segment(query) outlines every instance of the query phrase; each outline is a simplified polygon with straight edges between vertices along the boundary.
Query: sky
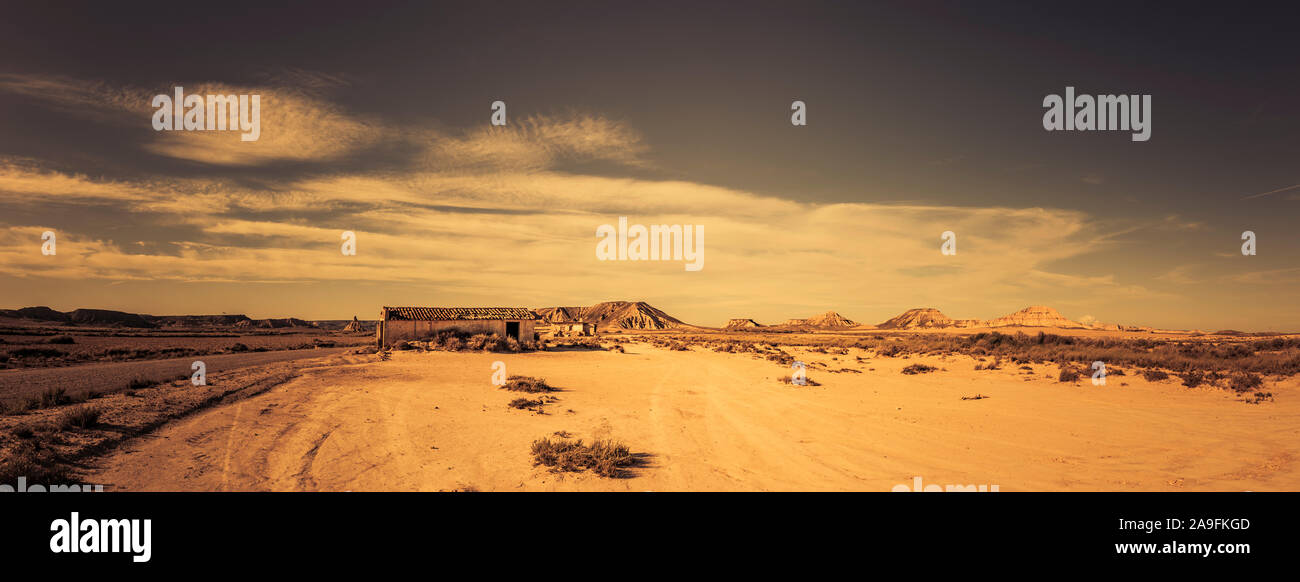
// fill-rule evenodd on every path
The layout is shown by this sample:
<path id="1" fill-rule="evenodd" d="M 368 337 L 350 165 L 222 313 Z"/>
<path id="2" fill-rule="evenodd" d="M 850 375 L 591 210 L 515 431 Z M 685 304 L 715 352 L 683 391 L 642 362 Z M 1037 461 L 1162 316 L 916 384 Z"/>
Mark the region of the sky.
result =
<path id="1" fill-rule="evenodd" d="M 912 307 L 935 307 L 954 318 L 992 318 L 1032 305 L 1052 305 L 1069 318 L 1180 329 L 1300 330 L 1300 240 L 1294 228 L 1300 202 L 1300 124 L 1295 97 L 1300 84 L 1300 50 L 1293 41 L 1294 8 L 1257 5 L 1248 10 L 1099 2 L 1080 7 L 995 2 L 309 3 L 170 3 L 10 6 L 0 24 L 0 307 L 103 308 L 160 315 L 226 313 L 315 319 L 376 318 L 382 305 L 539 307 L 641 299 L 689 323 L 715 326 L 743 316 L 767 324 L 834 310 L 857 322 L 877 323 Z M 1046 131 L 1043 100 L 1068 88 L 1079 94 L 1151 94 L 1151 138 L 1134 142 L 1127 131 Z M 242 142 L 238 131 L 155 131 L 153 98 L 179 86 L 188 94 L 260 95 L 260 138 Z M 703 226 L 703 269 L 688 272 L 683 261 L 599 260 L 597 229 L 622 217 L 630 224 Z M 1242 255 L 1242 232 L 1256 233 L 1256 255 Z M 790 123 L 795 100 L 806 104 L 806 126 Z M 341 253 L 343 231 L 356 234 L 355 256 Z M 41 253 L 46 230 L 56 233 L 56 255 Z M 505 103 L 506 125 L 490 123 L 497 100 Z M 956 234 L 956 254 L 941 253 L 945 231 Z"/>

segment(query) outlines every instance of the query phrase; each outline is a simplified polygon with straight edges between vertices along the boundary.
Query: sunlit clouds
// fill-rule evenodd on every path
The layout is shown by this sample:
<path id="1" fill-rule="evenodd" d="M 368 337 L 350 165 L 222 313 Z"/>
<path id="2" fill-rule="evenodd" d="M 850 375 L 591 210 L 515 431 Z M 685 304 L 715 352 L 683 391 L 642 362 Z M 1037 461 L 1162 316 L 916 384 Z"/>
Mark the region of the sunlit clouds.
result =
<path id="1" fill-rule="evenodd" d="M 351 114 L 314 87 L 235 87 L 203 82 L 185 84 L 187 93 L 260 93 L 262 133 L 258 142 L 241 142 L 237 132 L 151 132 L 148 96 L 168 89 L 123 88 L 63 78 L 0 77 L 0 91 L 45 98 L 52 107 L 90 110 L 92 122 L 141 127 L 140 155 L 191 162 L 211 172 L 121 177 L 77 173 L 31 158 L 0 159 L 0 274 L 38 286 L 122 281 L 275 284 L 256 293 L 292 294 L 322 282 L 387 284 L 366 292 L 376 306 L 414 288 L 438 290 L 430 304 L 579 305 L 610 299 L 653 299 L 658 306 L 693 323 L 716 326 L 731 317 L 781 319 L 834 309 L 851 318 L 872 323 L 910 307 L 939 306 L 955 317 L 993 317 L 1032 303 L 1053 303 L 1075 317 L 1094 312 L 1105 322 L 1107 308 L 1139 297 L 1151 302 L 1180 294 L 1176 287 L 1192 281 L 1190 268 L 1153 272 L 1146 281 L 1120 280 L 1112 273 L 1071 269 L 1072 259 L 1115 249 L 1112 239 L 1139 221 L 1053 207 L 809 202 L 795 195 L 763 194 L 675 177 L 654 177 L 655 149 L 634 126 L 592 111 L 553 115 L 512 113 L 509 126 L 456 129 L 390 123 L 377 116 Z M 623 217 L 641 224 L 697 224 L 707 226 L 705 269 L 685 273 L 679 264 L 597 261 L 595 228 Z M 405 151 L 407 162 L 377 169 L 339 163 L 375 146 Z M 242 180 L 246 171 L 284 162 L 314 162 L 312 169 Z M 1267 286 L 1270 275 L 1294 280 L 1294 270 L 1256 275 L 1238 272 L 1222 282 Z M 1200 231 L 1204 225 L 1170 216 L 1157 222 L 1169 231 Z M 58 233 L 58 256 L 40 255 L 40 234 L 47 229 Z M 954 256 L 941 255 L 939 234 L 954 230 L 961 250 Z M 357 256 L 343 256 L 338 248 L 343 230 L 357 233 Z M 283 314 L 310 317 L 342 316 L 366 310 L 350 304 L 333 313 Z M 573 163 L 604 163 L 601 174 L 576 172 Z M 149 312 L 147 296 L 116 301 Z M 211 306 L 194 304 L 193 313 L 214 311 Z M 343 83 L 326 76 L 320 87 Z"/>

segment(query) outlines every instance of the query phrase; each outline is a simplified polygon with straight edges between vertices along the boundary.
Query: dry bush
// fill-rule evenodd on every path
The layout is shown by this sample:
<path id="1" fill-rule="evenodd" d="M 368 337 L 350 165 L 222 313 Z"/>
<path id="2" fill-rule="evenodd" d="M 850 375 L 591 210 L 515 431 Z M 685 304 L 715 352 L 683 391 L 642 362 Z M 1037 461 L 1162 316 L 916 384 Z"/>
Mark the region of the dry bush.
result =
<path id="1" fill-rule="evenodd" d="M 1161 370 L 1143 370 L 1142 375 L 1145 380 L 1153 382 L 1165 380 L 1169 378 L 1169 374 Z"/>
<path id="2" fill-rule="evenodd" d="M 29 487 L 33 484 L 41 484 L 46 485 L 72 482 L 75 478 L 59 460 L 55 452 L 48 447 L 42 447 L 37 440 L 22 440 L 10 449 L 5 457 L 0 460 L 0 483 L 15 483 L 18 477 L 26 477 Z"/>
<path id="3" fill-rule="evenodd" d="M 512 408 L 534 410 L 540 412 L 545 404 L 545 401 L 541 399 L 529 399 L 520 397 L 522 398 L 517 398 L 508 403 L 508 406 Z"/>
<path id="4" fill-rule="evenodd" d="M 84 429 L 93 427 L 97 425 L 102 412 L 97 406 L 87 405 L 82 405 L 67 411 L 60 415 L 56 423 L 61 429 L 80 428 Z"/>
<path id="5" fill-rule="evenodd" d="M 996 357 L 992 361 L 987 364 L 979 363 L 975 366 L 974 370 L 997 370 L 1001 369 L 1001 360 Z"/>
<path id="6" fill-rule="evenodd" d="M 548 385 L 544 379 L 525 376 L 512 375 L 508 377 L 506 384 L 502 385 L 501 388 L 506 390 L 530 393 L 549 392 L 555 392 L 557 388 Z"/>
<path id="7" fill-rule="evenodd" d="M 43 408 L 49 408 L 71 403 L 73 402 L 73 398 L 67 395 L 66 389 L 61 387 L 49 389 L 44 392 L 39 396 L 29 401 L 28 409 Z"/>
<path id="8" fill-rule="evenodd" d="M 600 341 L 592 337 L 574 337 L 574 338 L 551 342 L 550 347 L 555 348 L 589 350 L 604 350 L 605 348 L 601 345 Z"/>
<path id="9" fill-rule="evenodd" d="M 1260 391 L 1255 393 L 1248 399 L 1244 400 L 1245 402 L 1253 404 L 1259 404 L 1263 402 L 1271 402 L 1274 400 L 1272 392 L 1264 392 Z"/>
<path id="10" fill-rule="evenodd" d="M 1262 386 L 1263 380 L 1259 375 L 1250 373 L 1243 373 L 1232 376 L 1229 385 L 1231 389 L 1237 392 L 1244 392 L 1252 390 Z"/>
<path id="11" fill-rule="evenodd" d="M 1079 380 L 1082 374 L 1078 369 L 1071 366 L 1063 366 L 1058 376 L 1058 382 L 1074 382 Z"/>
<path id="12" fill-rule="evenodd" d="M 600 440 L 589 446 L 583 444 L 582 440 L 571 441 L 563 439 L 555 440 L 548 438 L 534 440 L 531 449 L 535 465 L 551 466 L 555 471 L 580 472 L 589 469 L 603 477 L 620 477 L 625 475 L 625 468 L 636 465 L 636 458 L 624 443 L 608 440 Z"/>
<path id="13" fill-rule="evenodd" d="M 913 364 L 904 368 L 901 373 L 908 375 L 912 375 L 933 372 L 939 369 L 936 367 L 930 366 L 923 364 Z"/>
<path id="14" fill-rule="evenodd" d="M 1205 381 L 1205 374 L 1198 371 L 1190 371 L 1179 375 L 1183 385 L 1189 388 L 1194 388 L 1204 383 Z"/>

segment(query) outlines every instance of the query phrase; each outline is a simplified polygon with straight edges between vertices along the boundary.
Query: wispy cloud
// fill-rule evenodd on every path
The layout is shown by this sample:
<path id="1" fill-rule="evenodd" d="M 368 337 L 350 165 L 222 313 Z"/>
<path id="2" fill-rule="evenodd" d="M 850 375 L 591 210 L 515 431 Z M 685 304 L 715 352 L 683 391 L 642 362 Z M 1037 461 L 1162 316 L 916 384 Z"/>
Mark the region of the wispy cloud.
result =
<path id="1" fill-rule="evenodd" d="M 1243 197 L 1242 199 L 1245 200 L 1253 199 L 1300 188 L 1300 183 L 1295 185 L 1289 186 Z"/>

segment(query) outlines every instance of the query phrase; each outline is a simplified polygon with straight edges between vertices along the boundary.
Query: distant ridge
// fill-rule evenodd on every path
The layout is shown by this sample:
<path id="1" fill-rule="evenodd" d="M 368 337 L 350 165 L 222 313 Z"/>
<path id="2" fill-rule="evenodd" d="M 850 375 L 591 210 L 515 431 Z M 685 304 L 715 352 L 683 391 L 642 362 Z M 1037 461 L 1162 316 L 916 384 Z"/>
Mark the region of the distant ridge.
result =
<path id="1" fill-rule="evenodd" d="M 724 328 L 729 329 L 738 329 L 762 327 L 763 326 L 752 319 L 746 318 L 740 318 L 738 319 L 730 319 Z"/>
<path id="2" fill-rule="evenodd" d="M 106 327 L 147 328 L 316 328 L 315 323 L 295 318 L 253 320 L 243 314 L 221 315 L 183 315 L 157 316 L 99 309 L 78 309 L 68 312 L 61 312 L 43 306 L 0 310 L 0 317 L 61 324 Z"/>
<path id="3" fill-rule="evenodd" d="M 236 323 L 233 327 L 240 328 L 276 329 L 289 328 L 313 328 L 318 327 L 315 323 L 297 318 L 277 318 L 269 319 L 253 320 L 249 319 Z"/>
<path id="4" fill-rule="evenodd" d="M 928 329 L 986 327 L 992 328 L 1003 327 L 1048 327 L 1074 329 L 1097 329 L 1112 330 L 1127 329 L 1136 330 L 1140 328 L 1127 328 L 1110 324 L 1093 323 L 1085 324 L 1065 318 L 1055 309 L 1045 306 L 1031 306 L 1016 312 L 989 320 L 967 319 L 959 320 L 951 318 L 934 308 L 918 308 L 910 309 L 878 325 L 877 329 Z"/>

